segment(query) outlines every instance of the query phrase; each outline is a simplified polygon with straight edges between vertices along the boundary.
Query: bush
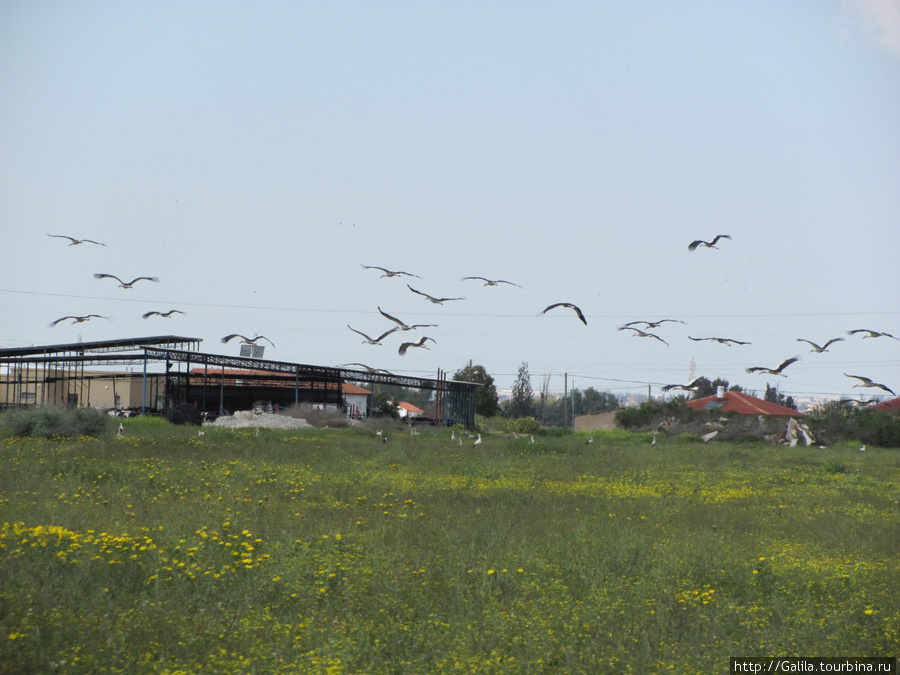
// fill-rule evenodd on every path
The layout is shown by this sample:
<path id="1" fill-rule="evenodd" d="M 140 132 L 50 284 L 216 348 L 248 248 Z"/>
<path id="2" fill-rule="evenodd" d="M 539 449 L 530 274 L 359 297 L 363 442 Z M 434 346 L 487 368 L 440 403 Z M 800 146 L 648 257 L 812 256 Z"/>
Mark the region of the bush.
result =
<path id="1" fill-rule="evenodd" d="M 517 418 L 505 418 L 502 424 L 504 433 L 525 434 L 532 434 L 539 430 L 540 424 L 538 420 L 532 417 L 521 417 Z"/>
<path id="2" fill-rule="evenodd" d="M 2 418 L 2 423 L 14 436 L 51 438 L 58 437 L 68 438 L 80 436 L 100 437 L 112 431 L 112 421 L 106 414 L 91 408 L 72 408 L 53 406 L 18 410 L 6 413 Z"/>
<path id="3" fill-rule="evenodd" d="M 827 439 L 829 443 L 851 440 L 882 447 L 900 447 L 900 416 L 864 409 L 851 409 L 838 405 L 827 405 L 811 415 L 810 426 L 817 438 Z"/>

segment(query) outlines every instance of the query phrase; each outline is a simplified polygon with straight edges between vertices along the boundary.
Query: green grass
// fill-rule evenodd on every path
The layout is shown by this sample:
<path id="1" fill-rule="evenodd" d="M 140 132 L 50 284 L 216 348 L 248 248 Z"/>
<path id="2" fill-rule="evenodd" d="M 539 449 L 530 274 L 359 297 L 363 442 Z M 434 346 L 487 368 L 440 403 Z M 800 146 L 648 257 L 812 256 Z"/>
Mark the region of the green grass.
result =
<path id="1" fill-rule="evenodd" d="M 486 435 L 480 447 L 450 443 L 449 432 L 387 430 L 387 444 L 368 431 L 354 429 L 289 431 L 197 429 L 125 419 L 125 439 L 3 439 L 0 451 L 0 673 L 485 673 L 726 672 L 730 655 L 886 656 L 900 653 L 900 496 L 900 452 L 852 444 L 827 450 L 705 443 L 659 437 L 655 448 L 644 435 L 596 434 L 590 447 L 582 434 L 530 439 Z"/>

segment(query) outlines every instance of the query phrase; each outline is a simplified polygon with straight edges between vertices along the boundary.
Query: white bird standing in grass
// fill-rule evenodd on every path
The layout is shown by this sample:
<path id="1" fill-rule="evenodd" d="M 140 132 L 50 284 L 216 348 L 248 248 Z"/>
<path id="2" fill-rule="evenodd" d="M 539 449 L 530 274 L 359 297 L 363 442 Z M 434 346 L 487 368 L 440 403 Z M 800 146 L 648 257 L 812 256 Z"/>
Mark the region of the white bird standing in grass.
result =
<path id="1" fill-rule="evenodd" d="M 594 440 L 592 435 L 586 442 L 586 444 L 591 445 L 594 443 Z"/>
<path id="2" fill-rule="evenodd" d="M 121 439 L 124 435 L 124 427 L 122 423 L 120 423 L 120 424 L 117 431 L 117 437 Z"/>
<path id="3" fill-rule="evenodd" d="M 481 445 L 482 441 L 481 434 L 479 433 L 477 438 L 473 443 L 474 447 L 475 446 Z"/>

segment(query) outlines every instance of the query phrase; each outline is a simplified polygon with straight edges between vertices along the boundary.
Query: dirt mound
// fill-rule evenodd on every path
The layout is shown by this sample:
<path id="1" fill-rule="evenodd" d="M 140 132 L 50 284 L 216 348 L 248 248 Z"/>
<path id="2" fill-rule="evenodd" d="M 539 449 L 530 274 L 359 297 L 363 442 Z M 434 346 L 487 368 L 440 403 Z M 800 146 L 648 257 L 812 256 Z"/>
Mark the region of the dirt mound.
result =
<path id="1" fill-rule="evenodd" d="M 313 428 L 305 419 L 291 417 L 284 415 L 263 412 L 245 411 L 238 411 L 232 416 L 221 416 L 211 423 L 207 422 L 206 426 L 233 428 L 258 427 L 274 429 L 284 429 Z"/>

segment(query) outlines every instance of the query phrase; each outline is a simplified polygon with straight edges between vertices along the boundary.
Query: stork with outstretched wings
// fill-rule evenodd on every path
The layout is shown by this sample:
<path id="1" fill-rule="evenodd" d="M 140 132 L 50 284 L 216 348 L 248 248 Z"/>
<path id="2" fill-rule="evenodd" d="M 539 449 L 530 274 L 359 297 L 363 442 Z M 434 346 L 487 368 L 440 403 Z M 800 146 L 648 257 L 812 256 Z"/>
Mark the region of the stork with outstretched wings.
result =
<path id="1" fill-rule="evenodd" d="M 119 282 L 119 287 L 127 289 L 131 289 L 136 282 L 143 280 L 154 282 L 159 282 L 159 278 L 145 276 L 137 277 L 129 282 L 125 282 L 121 279 L 114 275 L 101 273 L 97 273 L 92 276 L 96 279 L 112 278 Z"/>
<path id="2" fill-rule="evenodd" d="M 797 356 L 784 360 L 777 368 L 755 367 L 746 368 L 746 373 L 766 372 L 775 375 L 786 377 L 782 371 L 790 365 L 801 359 Z"/>
<path id="3" fill-rule="evenodd" d="M 878 388 L 895 396 L 895 392 L 883 384 L 877 383 L 866 377 L 846 374 L 844 376 L 860 380 L 860 383 L 853 385 L 853 387 L 872 388 Z"/>
<path id="4" fill-rule="evenodd" d="M 68 316 L 62 317 L 54 321 L 49 324 L 50 327 L 54 327 L 61 322 L 71 318 L 73 324 L 80 323 L 88 321 L 92 318 L 100 318 L 109 320 L 108 317 L 92 314 L 87 315 L 77 316 Z"/>
<path id="5" fill-rule="evenodd" d="M 828 351 L 828 347 L 835 342 L 844 341 L 844 337 L 839 337 L 828 340 L 824 345 L 819 345 L 807 339 L 797 338 L 797 341 L 804 342 L 812 346 L 813 348 L 810 353 L 814 352 L 817 353 L 822 353 Z"/>
<path id="6" fill-rule="evenodd" d="M 463 277 L 462 280 L 480 280 L 485 282 L 483 286 L 497 286 L 500 284 L 504 284 L 516 286 L 522 288 L 519 284 L 505 280 L 500 279 L 494 280 L 490 279 L 480 276 L 470 276 L 468 277 Z"/>
<path id="7" fill-rule="evenodd" d="M 462 297 L 450 298 L 440 298 L 434 297 L 413 288 L 407 284 L 408 288 L 413 292 L 426 298 L 431 302 L 435 304 L 442 304 L 447 301 L 466 300 Z"/>
<path id="8" fill-rule="evenodd" d="M 383 311 L 379 305 L 378 311 L 386 318 L 398 324 L 397 330 L 403 331 L 407 331 L 425 327 L 437 327 L 437 325 L 431 324 L 420 324 L 408 325 L 399 319 Z"/>
<path id="9" fill-rule="evenodd" d="M 436 342 L 434 339 L 426 336 L 422 336 L 417 342 L 405 342 L 401 344 L 399 349 L 398 354 L 402 356 L 406 354 L 408 348 L 413 347 L 417 347 L 426 349 L 430 349 L 425 344 L 426 341 L 431 340 L 432 342 Z"/>
<path id="10" fill-rule="evenodd" d="M 48 233 L 47 236 L 57 238 L 64 238 L 69 240 L 70 242 L 69 246 L 79 245 L 84 243 L 88 243 L 102 246 L 106 247 L 106 244 L 96 241 L 88 239 L 78 239 L 65 235 L 53 235 Z"/>
<path id="11" fill-rule="evenodd" d="M 654 338 L 665 344 L 669 347 L 669 343 L 659 336 L 642 330 L 631 326 L 622 326 L 617 329 L 620 330 L 629 330 L 634 331 L 632 336 L 643 337 L 647 337 Z"/>
<path id="12" fill-rule="evenodd" d="M 358 330 L 354 329 L 348 324 L 347 327 L 352 331 L 360 335 L 364 338 L 364 344 L 377 345 L 381 345 L 381 340 L 382 340 L 389 335 L 399 330 L 397 327 L 392 328 L 376 338 L 373 338 Z"/>
<path id="13" fill-rule="evenodd" d="M 375 269 L 379 270 L 383 272 L 380 278 L 386 277 L 405 276 L 409 276 L 417 278 L 422 278 L 417 275 L 413 274 L 403 271 L 395 271 L 389 270 L 385 268 L 377 266 L 372 266 L 360 265 L 365 269 Z"/>
<path id="14" fill-rule="evenodd" d="M 715 248 L 717 249 L 716 243 L 721 239 L 732 239 L 731 235 L 717 235 L 711 242 L 707 242 L 702 240 L 696 240 L 690 243 L 688 247 L 688 251 L 695 251 L 698 247 Z"/>
<path id="15" fill-rule="evenodd" d="M 170 318 L 174 313 L 181 314 L 185 314 L 182 310 L 173 309 L 166 312 L 152 311 L 147 312 L 142 315 L 142 319 L 147 319 L 152 316 L 159 316 L 165 318 Z"/>
<path id="16" fill-rule="evenodd" d="M 241 342 L 245 344 L 256 344 L 260 340 L 266 340 L 274 348 L 275 346 L 270 339 L 261 335 L 251 338 L 238 334 L 229 334 L 220 339 L 222 343 L 226 343 L 235 338 L 241 338 Z"/>
<path id="17" fill-rule="evenodd" d="M 714 341 L 729 346 L 732 344 L 747 345 L 751 344 L 751 343 L 728 338 L 714 337 L 695 338 L 690 336 L 687 337 L 693 341 Z"/>
<path id="18" fill-rule="evenodd" d="M 587 322 L 583 313 L 579 307 L 571 303 L 565 302 L 560 302 L 549 305 L 541 312 L 541 316 L 542 315 L 548 312 L 548 311 L 557 307 L 566 307 L 573 310 L 581 321 L 587 326 Z"/>

